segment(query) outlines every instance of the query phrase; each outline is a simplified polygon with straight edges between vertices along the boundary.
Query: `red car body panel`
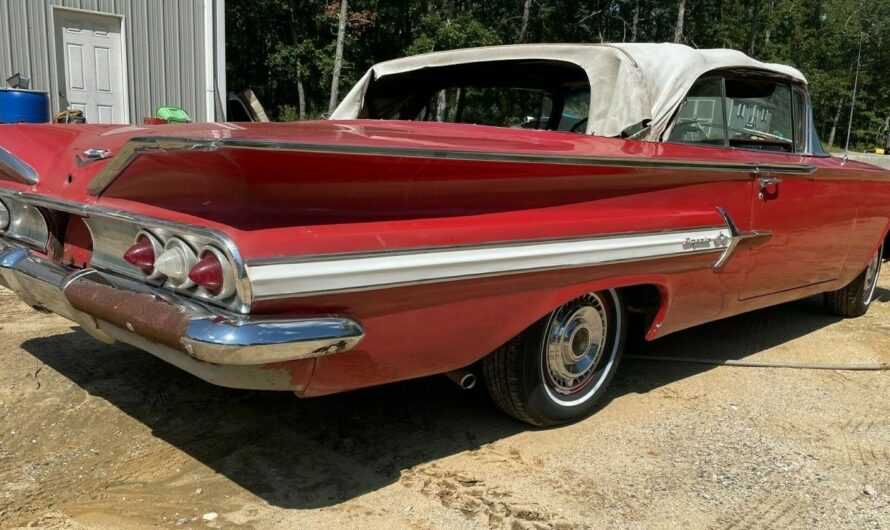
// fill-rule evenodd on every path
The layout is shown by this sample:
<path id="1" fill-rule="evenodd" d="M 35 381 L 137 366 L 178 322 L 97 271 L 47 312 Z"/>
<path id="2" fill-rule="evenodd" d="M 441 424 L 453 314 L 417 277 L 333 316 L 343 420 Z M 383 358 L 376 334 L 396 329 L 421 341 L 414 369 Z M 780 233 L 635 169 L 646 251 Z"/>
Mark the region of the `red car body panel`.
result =
<path id="1" fill-rule="evenodd" d="M 886 235 L 890 218 L 890 185 L 888 173 L 872 166 L 830 158 L 604 138 L 557 132 L 409 122 L 348 121 L 293 124 L 216 124 L 148 127 L 69 126 L 0 126 L 0 144 L 29 164 L 43 177 L 33 188 L 5 180 L 0 186 L 63 201 L 87 204 L 216 230 L 229 236 L 248 265 L 281 258 L 389 251 L 663 231 L 723 225 L 722 207 L 742 231 L 771 231 L 769 239 L 739 246 L 725 266 L 715 271 L 713 255 L 698 255 L 376 289 L 254 301 L 250 313 L 258 315 L 351 315 L 366 327 L 367 337 L 350 352 L 271 365 L 270 369 L 286 369 L 303 395 L 319 395 L 448 371 L 473 363 L 563 303 L 587 292 L 638 285 L 656 286 L 661 303 L 646 337 L 652 339 L 711 320 L 841 287 L 862 271 Z M 287 144 L 288 149 L 214 149 L 168 152 L 160 150 L 140 154 L 99 194 L 88 187 L 133 137 L 177 137 L 206 143 L 222 140 Z M 787 174 L 761 198 L 755 178 L 771 172 L 757 168 L 785 165 L 812 168 L 805 172 Z M 109 149 L 111 158 L 78 165 L 75 156 L 89 148 Z M 590 158 L 590 164 L 564 162 L 565 157 Z M 71 249 L 83 261 L 82 247 Z"/>

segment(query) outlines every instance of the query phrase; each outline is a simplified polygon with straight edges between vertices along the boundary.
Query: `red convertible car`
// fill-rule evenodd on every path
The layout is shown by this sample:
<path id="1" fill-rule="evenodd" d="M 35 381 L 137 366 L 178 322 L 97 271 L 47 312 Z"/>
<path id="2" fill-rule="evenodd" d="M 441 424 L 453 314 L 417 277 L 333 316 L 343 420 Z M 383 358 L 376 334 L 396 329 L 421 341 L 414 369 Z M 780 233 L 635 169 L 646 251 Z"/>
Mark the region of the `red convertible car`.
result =
<path id="1" fill-rule="evenodd" d="M 197 124 L 170 126 L 9 125 L 0 127 L 0 276 L 29 305 L 70 318 L 99 341 L 133 344 L 213 384 L 239 388 L 290 390 L 301 396 L 315 396 L 446 372 L 469 386 L 477 373 L 505 412 L 534 425 L 552 425 L 583 417 L 600 401 L 620 362 L 629 316 L 644 321 L 647 340 L 698 324 L 823 292 L 828 310 L 849 317 L 865 314 L 874 296 L 890 219 L 890 172 L 826 155 L 815 133 L 806 78 L 794 68 L 758 62 L 740 53 L 664 44 L 523 45 L 440 52 L 377 64 L 359 81 L 329 120 L 294 124 Z"/>

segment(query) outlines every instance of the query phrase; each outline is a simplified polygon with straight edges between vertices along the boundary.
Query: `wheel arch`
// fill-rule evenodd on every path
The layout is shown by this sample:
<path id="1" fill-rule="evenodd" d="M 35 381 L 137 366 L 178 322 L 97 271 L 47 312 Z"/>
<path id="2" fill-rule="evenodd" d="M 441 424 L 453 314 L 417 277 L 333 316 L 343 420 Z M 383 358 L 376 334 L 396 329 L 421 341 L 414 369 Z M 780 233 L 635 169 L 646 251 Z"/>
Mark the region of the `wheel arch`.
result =
<path id="1" fill-rule="evenodd" d="M 622 296 L 628 316 L 636 316 L 643 325 L 643 339 L 652 340 L 657 336 L 661 324 L 668 310 L 671 290 L 667 278 L 660 276 L 610 278 L 588 283 L 575 285 L 561 289 L 555 292 L 550 302 L 546 305 L 547 309 L 525 327 L 523 331 L 565 304 L 587 293 L 611 290 L 616 290 Z"/>
<path id="2" fill-rule="evenodd" d="M 625 276 L 616 275 L 525 291 L 517 284 L 512 284 L 522 294 L 478 297 L 461 296 L 457 303 L 446 303 L 447 313 L 429 309 L 403 311 L 393 315 L 385 312 L 362 321 L 367 330 L 367 338 L 353 351 L 317 358 L 311 382 L 303 396 L 314 396 L 446 372 L 471 366 L 510 342 L 564 304 L 587 293 L 613 289 L 620 292 L 622 300 L 629 300 L 633 305 L 637 322 L 641 314 L 648 328 L 644 338 L 652 339 L 658 331 L 660 322 L 666 317 L 672 296 L 675 280 L 671 275 L 645 273 Z M 456 318 L 459 323 L 474 310 L 481 310 L 485 316 L 470 318 L 465 332 L 453 339 L 442 331 L 448 326 L 417 326 L 418 318 Z M 431 348 L 439 353 L 431 357 L 421 366 L 416 365 L 417 344 L 432 344 Z M 504 314 L 504 301 L 515 303 L 515 312 Z M 441 286 L 443 296 L 453 292 Z M 405 341 L 406 333 L 418 341 Z M 430 304 L 430 308 L 444 307 L 440 304 Z M 480 306 L 467 300 L 481 300 Z"/>
<path id="3" fill-rule="evenodd" d="M 659 325 L 667 310 L 668 291 L 666 286 L 652 283 L 644 283 L 624 287 L 619 289 L 625 300 L 625 306 L 630 318 L 636 314 L 642 322 L 643 338 L 650 340 L 654 338 L 657 333 Z"/>
<path id="4" fill-rule="evenodd" d="M 890 231 L 884 231 L 884 249 L 882 258 L 886 261 L 890 261 Z"/>

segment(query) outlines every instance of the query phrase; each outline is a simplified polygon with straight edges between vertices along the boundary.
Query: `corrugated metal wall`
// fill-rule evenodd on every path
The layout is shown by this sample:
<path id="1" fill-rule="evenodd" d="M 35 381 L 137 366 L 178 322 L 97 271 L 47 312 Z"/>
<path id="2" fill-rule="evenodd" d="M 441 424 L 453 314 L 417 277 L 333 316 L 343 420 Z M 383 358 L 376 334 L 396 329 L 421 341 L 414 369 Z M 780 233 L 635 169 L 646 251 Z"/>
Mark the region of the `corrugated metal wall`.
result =
<path id="1" fill-rule="evenodd" d="M 140 124 L 143 117 L 152 116 L 157 106 L 168 105 L 186 109 L 194 121 L 207 121 L 205 102 L 204 79 L 203 0 L 0 0 L 0 83 L 15 73 L 31 76 L 31 89 L 48 91 L 51 95 L 53 112 L 59 111 L 53 12 L 55 6 L 123 16 L 130 120 Z"/>

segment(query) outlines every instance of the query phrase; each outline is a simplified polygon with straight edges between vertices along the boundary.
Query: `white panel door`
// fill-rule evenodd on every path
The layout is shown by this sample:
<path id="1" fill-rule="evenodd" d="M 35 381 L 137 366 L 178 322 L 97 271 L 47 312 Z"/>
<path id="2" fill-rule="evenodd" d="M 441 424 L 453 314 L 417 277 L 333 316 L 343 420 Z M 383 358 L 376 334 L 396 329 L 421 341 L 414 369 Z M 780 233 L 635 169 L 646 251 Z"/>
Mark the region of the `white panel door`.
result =
<path id="1" fill-rule="evenodd" d="M 126 123 L 128 102 L 125 99 L 124 65 L 121 32 L 121 19 L 105 15 L 58 10 L 54 10 L 58 73 L 60 90 L 60 106 L 64 109 L 79 109 L 83 111 L 88 123 Z"/>

